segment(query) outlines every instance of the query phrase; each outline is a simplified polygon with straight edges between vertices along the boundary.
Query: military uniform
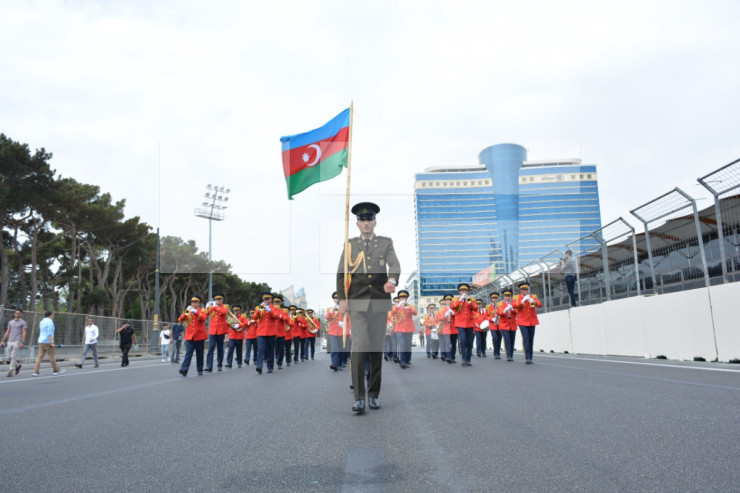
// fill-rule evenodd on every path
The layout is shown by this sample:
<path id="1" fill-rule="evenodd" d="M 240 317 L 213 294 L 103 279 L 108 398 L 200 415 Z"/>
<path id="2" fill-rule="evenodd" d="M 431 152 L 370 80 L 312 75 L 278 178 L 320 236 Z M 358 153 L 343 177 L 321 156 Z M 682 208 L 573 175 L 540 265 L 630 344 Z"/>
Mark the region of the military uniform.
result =
<path id="1" fill-rule="evenodd" d="M 392 239 L 374 234 L 371 238 L 365 239 L 361 236 L 348 240 L 348 258 L 351 276 L 346 299 L 352 323 L 351 371 L 356 403 L 360 400 L 364 411 L 365 387 L 365 358 L 369 354 L 369 383 L 366 396 L 371 400 L 371 409 L 379 394 L 381 385 L 382 354 L 387 315 L 391 307 L 390 295 L 384 291 L 384 287 L 391 278 L 397 283 L 400 276 L 400 264 L 395 252 Z M 358 221 L 372 220 L 380 209 L 377 205 L 369 203 L 360 203 L 353 207 L 352 212 L 358 217 Z M 338 266 L 336 286 L 339 299 L 345 300 L 344 260 L 346 255 L 343 250 Z"/>

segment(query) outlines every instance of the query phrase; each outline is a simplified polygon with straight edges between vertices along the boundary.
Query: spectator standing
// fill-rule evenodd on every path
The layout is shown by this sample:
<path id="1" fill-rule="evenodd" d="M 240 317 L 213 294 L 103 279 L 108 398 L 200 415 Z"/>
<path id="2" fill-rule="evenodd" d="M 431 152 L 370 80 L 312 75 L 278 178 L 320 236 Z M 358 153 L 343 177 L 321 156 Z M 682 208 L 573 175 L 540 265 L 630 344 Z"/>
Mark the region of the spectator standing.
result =
<path id="1" fill-rule="evenodd" d="M 85 340 L 84 341 L 84 350 L 79 363 L 74 365 L 79 368 L 82 368 L 87 354 L 91 350 L 92 350 L 94 362 L 94 366 L 96 369 L 99 365 L 97 349 L 97 343 L 99 335 L 99 328 L 94 324 L 94 320 L 88 317 L 87 324 L 84 329 Z"/>
<path id="2" fill-rule="evenodd" d="M 576 306 L 576 298 L 575 289 L 577 269 L 577 263 L 573 256 L 572 250 L 568 249 L 565 253 L 565 258 L 561 260 L 561 266 L 562 270 L 565 275 L 565 280 L 570 299 L 571 306 Z"/>
<path id="3" fill-rule="evenodd" d="M 2 348 L 7 340 L 8 351 L 10 360 L 9 371 L 6 377 L 11 377 L 18 374 L 22 365 L 18 362 L 17 357 L 18 350 L 23 348 L 26 337 L 27 326 L 25 321 L 21 318 L 23 313 L 22 309 L 19 308 L 14 311 L 14 319 L 9 321 L 6 330 L 0 343 L 0 348 Z"/>
<path id="4" fill-rule="evenodd" d="M 175 364 L 175 363 L 179 364 L 180 350 L 182 345 L 183 337 L 183 333 L 185 329 L 183 325 L 178 322 L 172 326 L 171 333 L 173 347 L 170 348 L 171 356 L 171 363 Z"/>
<path id="5" fill-rule="evenodd" d="M 59 368 L 55 359 L 54 340 L 55 326 L 53 321 L 54 313 L 51 311 L 45 311 L 45 318 L 41 321 L 39 329 L 40 333 L 38 340 L 39 349 L 39 353 L 34 366 L 33 376 L 39 376 L 40 365 L 45 355 L 48 354 L 54 375 L 63 374 L 64 370 Z"/>
<path id="6" fill-rule="evenodd" d="M 168 324 L 164 323 L 160 332 L 159 341 L 159 345 L 161 349 L 162 357 L 161 362 L 165 363 L 169 356 L 169 346 L 171 342 L 171 331 Z"/>
<path id="7" fill-rule="evenodd" d="M 121 327 L 115 331 L 120 335 L 120 348 L 122 352 L 122 356 L 121 367 L 125 367 L 129 365 L 129 361 L 128 354 L 133 344 L 137 344 L 137 339 L 135 334 L 128 321 L 125 321 Z"/>

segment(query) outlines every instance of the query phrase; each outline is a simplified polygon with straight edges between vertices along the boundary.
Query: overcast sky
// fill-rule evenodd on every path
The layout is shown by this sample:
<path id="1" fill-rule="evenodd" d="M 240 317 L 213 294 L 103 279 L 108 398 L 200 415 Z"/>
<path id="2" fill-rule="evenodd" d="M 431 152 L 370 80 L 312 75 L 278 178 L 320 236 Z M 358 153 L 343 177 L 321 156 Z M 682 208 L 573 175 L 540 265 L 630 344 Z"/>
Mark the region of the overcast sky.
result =
<path id="1" fill-rule="evenodd" d="M 328 307 L 344 233 L 345 174 L 288 200 L 282 170 L 279 138 L 318 127 L 355 101 L 351 202 L 370 198 L 381 206 L 377 232 L 394 238 L 402 266 L 402 286 L 416 264 L 413 207 L 413 175 L 430 166 L 476 165 L 478 153 L 487 146 L 510 142 L 527 147 L 529 160 L 576 158 L 598 166 L 603 225 L 621 216 L 638 225 L 628 211 L 677 186 L 699 199 L 707 196 L 694 180 L 740 156 L 740 133 L 737 122 L 740 99 L 740 2 L 734 1 L 385 1 L 363 2 L 331 1 L 27 1 L 3 0 L 0 21 L 0 129 L 11 139 L 53 152 L 52 166 L 60 175 L 93 184 L 127 202 L 127 216 L 139 216 L 164 234 L 195 240 L 202 250 L 208 250 L 208 222 L 193 215 L 209 182 L 232 189 L 225 221 L 213 224 L 213 256 L 226 261 L 246 280 L 268 282 L 274 289 L 305 286 L 310 307 Z"/>

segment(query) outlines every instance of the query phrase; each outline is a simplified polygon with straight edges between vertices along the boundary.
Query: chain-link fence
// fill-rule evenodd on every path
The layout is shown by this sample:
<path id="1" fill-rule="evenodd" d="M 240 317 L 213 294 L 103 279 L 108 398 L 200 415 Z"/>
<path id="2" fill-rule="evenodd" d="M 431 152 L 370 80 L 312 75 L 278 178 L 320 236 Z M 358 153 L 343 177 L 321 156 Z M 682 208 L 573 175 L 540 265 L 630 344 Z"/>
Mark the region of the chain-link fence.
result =
<path id="1" fill-rule="evenodd" d="M 634 225 L 622 217 L 508 274 L 499 276 L 494 282 L 479 289 L 475 295 L 483 297 L 490 292 L 515 287 L 524 280 L 530 284 L 530 292 L 541 297 L 544 311 L 564 309 L 571 305 L 562 265 L 566 251 L 571 250 L 577 262 L 576 282 L 574 289 L 578 304 L 585 305 L 645 294 L 659 294 L 696 288 L 740 280 L 740 159 L 698 179 L 699 184 L 709 190 L 715 198 L 715 205 L 698 211 L 696 200 L 680 188 L 676 188 L 632 210 L 631 214 L 638 220 Z"/>
<path id="2" fill-rule="evenodd" d="M 67 359 L 81 356 L 84 345 L 84 329 L 90 317 L 99 330 L 99 334 L 97 346 L 99 356 L 104 357 L 120 357 L 119 346 L 121 342 L 115 331 L 122 326 L 124 321 L 128 321 L 135 332 L 138 344 L 138 351 L 132 351 L 132 355 L 156 351 L 158 332 L 154 332 L 153 321 L 124 319 L 114 317 L 92 316 L 85 314 L 54 312 L 56 355 L 57 359 Z M 22 350 L 19 357 L 21 361 L 30 361 L 37 352 L 39 332 L 39 325 L 44 317 L 44 312 L 23 312 L 21 318 L 26 322 L 27 330 L 25 343 L 26 347 Z M 7 328 L 8 322 L 14 318 L 14 309 L 3 307 L 0 311 L 0 324 L 3 334 Z M 0 356 L 5 362 L 8 356 L 3 352 Z"/>

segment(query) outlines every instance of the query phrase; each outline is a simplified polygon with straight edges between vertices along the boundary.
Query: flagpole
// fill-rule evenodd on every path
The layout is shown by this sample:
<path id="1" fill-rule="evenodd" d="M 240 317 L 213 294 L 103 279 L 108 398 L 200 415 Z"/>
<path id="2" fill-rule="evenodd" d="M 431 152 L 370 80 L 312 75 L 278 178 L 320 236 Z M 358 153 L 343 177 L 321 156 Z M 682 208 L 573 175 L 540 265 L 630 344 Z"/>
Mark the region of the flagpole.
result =
<path id="1" fill-rule="evenodd" d="M 351 162 L 352 150 L 353 114 L 353 100 L 350 106 L 348 145 L 347 179 L 346 190 L 345 217 L 344 252 L 344 276 L 343 280 L 345 301 L 347 305 L 347 311 L 345 311 L 343 322 L 343 346 L 346 346 L 348 318 L 348 293 L 349 289 L 348 282 L 349 267 L 348 248 L 349 213 L 350 203 Z"/>

